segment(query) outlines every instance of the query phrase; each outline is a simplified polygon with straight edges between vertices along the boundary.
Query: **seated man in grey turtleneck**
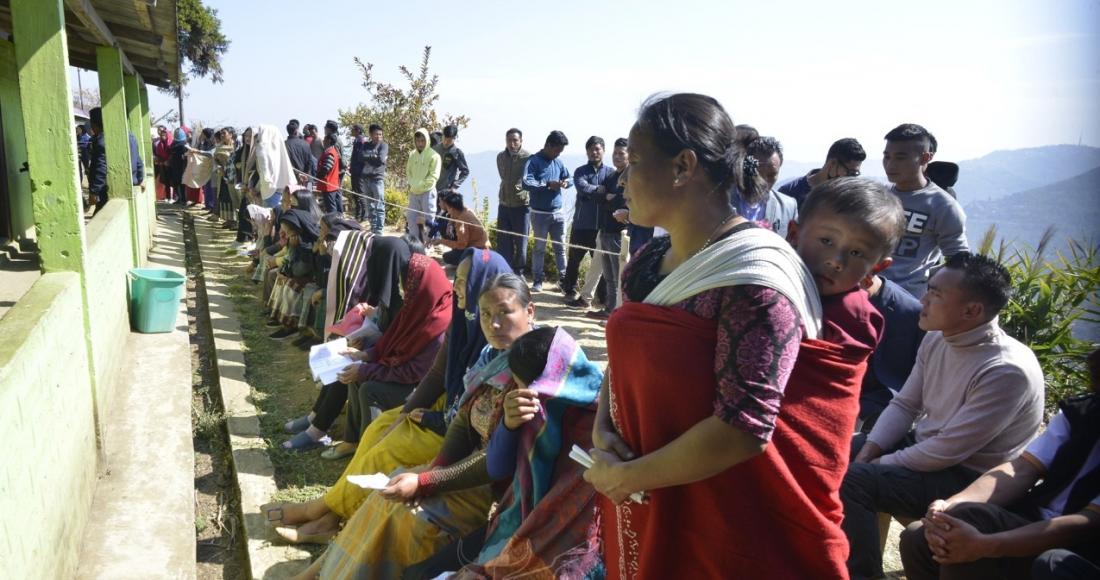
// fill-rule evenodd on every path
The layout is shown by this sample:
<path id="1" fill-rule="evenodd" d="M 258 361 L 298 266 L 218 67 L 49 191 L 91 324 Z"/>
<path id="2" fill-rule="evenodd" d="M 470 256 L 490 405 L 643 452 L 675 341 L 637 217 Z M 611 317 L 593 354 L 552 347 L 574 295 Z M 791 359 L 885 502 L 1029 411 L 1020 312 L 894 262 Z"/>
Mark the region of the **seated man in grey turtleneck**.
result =
<path id="1" fill-rule="evenodd" d="M 953 255 L 929 282 L 927 294 L 921 299 L 920 327 L 926 331 L 911 375 L 865 439 L 858 434 L 853 441 L 853 459 L 840 490 L 845 512 L 843 526 L 850 542 L 849 569 L 852 579 L 882 577 L 882 563 L 877 513 L 884 512 L 899 517 L 920 518 L 933 500 L 953 495 L 971 483 L 984 471 L 1017 457 L 1036 434 L 1043 416 L 1043 376 L 1039 363 L 1029 348 L 1005 333 L 998 325 L 997 314 L 1007 304 L 1011 283 L 1007 270 L 990 258 L 965 252 Z"/>

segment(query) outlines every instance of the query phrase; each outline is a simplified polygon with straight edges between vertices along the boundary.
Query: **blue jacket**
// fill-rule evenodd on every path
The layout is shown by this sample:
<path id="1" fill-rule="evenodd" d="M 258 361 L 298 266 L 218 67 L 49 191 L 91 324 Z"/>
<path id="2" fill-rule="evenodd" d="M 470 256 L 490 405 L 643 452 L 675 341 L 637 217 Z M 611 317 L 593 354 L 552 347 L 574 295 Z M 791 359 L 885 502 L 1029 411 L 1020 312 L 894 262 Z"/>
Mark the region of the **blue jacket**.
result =
<path id="1" fill-rule="evenodd" d="M 106 195 L 108 191 L 107 178 L 108 169 L 105 148 L 105 138 L 103 134 L 99 134 L 93 136 L 88 148 L 89 164 L 88 179 L 90 192 L 97 196 Z"/>
<path id="2" fill-rule="evenodd" d="M 145 174 L 144 169 L 144 163 L 138 149 L 138 144 L 136 139 L 133 134 L 129 134 L 130 153 L 132 176 L 132 183 L 136 186 L 141 185 L 144 181 Z"/>
<path id="3" fill-rule="evenodd" d="M 560 159 L 548 160 L 541 151 L 530 156 L 525 164 L 523 180 L 524 186 L 530 194 L 530 209 L 538 211 L 551 212 L 562 208 L 562 195 L 561 190 L 554 191 L 548 188 L 546 184 L 551 181 L 569 180 L 570 175 Z"/>
<path id="4" fill-rule="evenodd" d="M 919 301 L 899 285 L 882 277 L 883 285 L 878 294 L 870 299 L 871 303 L 883 316 L 886 322 L 885 331 L 879 345 L 871 356 L 863 387 L 866 392 L 870 384 L 877 383 L 890 389 L 895 392 L 899 391 L 906 381 L 915 364 L 918 349 L 925 333 L 919 326 L 919 316 L 922 308 Z"/>
<path id="5" fill-rule="evenodd" d="M 588 163 L 574 170 L 574 179 L 577 189 L 575 210 L 573 215 L 572 228 L 576 230 L 597 230 L 599 226 L 599 204 L 603 196 L 596 193 L 597 188 L 604 183 L 608 176 L 614 173 L 614 168 L 604 164 L 597 168 Z"/>

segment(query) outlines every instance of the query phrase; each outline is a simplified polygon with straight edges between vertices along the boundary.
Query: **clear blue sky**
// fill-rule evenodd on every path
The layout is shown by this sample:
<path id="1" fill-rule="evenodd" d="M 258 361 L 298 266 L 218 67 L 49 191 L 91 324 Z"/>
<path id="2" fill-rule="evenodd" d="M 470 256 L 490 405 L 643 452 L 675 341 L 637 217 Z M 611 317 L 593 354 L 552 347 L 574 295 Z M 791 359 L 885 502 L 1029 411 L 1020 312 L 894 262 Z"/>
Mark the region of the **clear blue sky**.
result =
<path id="1" fill-rule="evenodd" d="M 578 145 L 589 135 L 626 136 L 640 101 L 657 90 L 687 90 L 709 93 L 724 103 L 736 122 L 747 122 L 784 142 L 788 159 L 817 162 L 833 139 L 856 136 L 876 159 L 884 132 L 902 122 L 919 122 L 939 137 L 942 159 L 969 159 L 996 150 L 1060 143 L 1100 143 L 1100 0 L 928 1 L 904 3 L 875 1 L 841 2 L 798 1 L 746 2 L 650 1 L 509 3 L 499 2 L 314 2 L 271 0 L 206 0 L 218 12 L 232 44 L 224 60 L 226 83 L 193 82 L 186 104 L 187 117 L 210 125 L 271 123 L 281 127 L 290 116 L 318 124 L 367 98 L 351 58 L 373 62 L 378 80 L 399 82 L 398 64 L 416 65 L 423 45 L 433 46 L 432 70 L 440 75 L 440 111 L 466 114 L 473 120 L 458 142 L 468 153 L 501 148 L 506 127 L 522 127 L 533 150 L 550 129 L 561 129 Z M 171 96 L 152 93 L 152 110 L 158 115 L 176 106 Z"/>

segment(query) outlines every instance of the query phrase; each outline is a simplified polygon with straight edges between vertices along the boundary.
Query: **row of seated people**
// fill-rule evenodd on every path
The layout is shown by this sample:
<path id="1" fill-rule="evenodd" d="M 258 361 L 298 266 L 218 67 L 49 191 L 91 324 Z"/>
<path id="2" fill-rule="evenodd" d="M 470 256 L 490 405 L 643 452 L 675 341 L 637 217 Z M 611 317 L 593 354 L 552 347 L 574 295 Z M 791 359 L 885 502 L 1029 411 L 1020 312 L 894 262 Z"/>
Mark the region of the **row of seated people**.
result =
<path id="1" fill-rule="evenodd" d="M 1029 453 L 1036 472 L 1016 482 L 1026 490 L 1043 473 L 1073 500 L 1045 505 L 1063 534 L 1050 535 L 1047 524 L 1030 527 L 1047 541 L 1003 553 L 962 550 L 966 502 L 984 498 L 967 485 L 988 489 L 1001 463 L 1016 461 L 1041 426 L 1043 379 L 1034 355 L 997 326 L 997 315 L 1008 300 L 1009 274 L 993 260 L 960 252 L 932 277 L 917 319 L 924 336 L 904 385 L 866 436 L 852 437 L 866 365 L 889 326 L 868 296 L 906 224 L 900 205 L 879 185 L 857 178 L 841 178 L 813 188 L 787 242 L 718 207 L 729 208 L 717 185 L 740 176 L 742 152 L 708 151 L 723 140 L 674 137 L 684 148 L 671 157 L 659 148 L 686 109 L 712 109 L 712 122 L 691 124 L 695 132 L 732 135 L 732 123 L 712 98 L 677 95 L 645 105 L 630 138 L 631 153 L 652 163 L 625 180 L 634 220 L 669 225 L 670 237 L 651 242 L 634 256 L 622 279 L 626 303 L 608 321 L 609 372 L 601 377 L 564 330 L 532 332 L 534 309 L 527 286 L 492 252 L 470 249 L 460 260 L 453 291 L 440 268 L 400 238 L 366 237 L 355 263 L 364 269 L 361 316 L 378 327 L 375 341 L 352 353 L 359 361 L 339 376 L 358 429 L 354 457 L 338 483 L 320 501 L 263 506 L 264 515 L 288 541 L 335 540 L 303 577 L 430 577 L 459 569 L 459 577 L 509 577 L 519 574 L 658 578 L 684 572 L 698 576 L 871 577 L 881 574 L 877 513 L 927 519 L 905 535 L 906 567 L 925 565 L 931 575 L 974 574 L 971 563 L 1020 570 L 1019 561 L 1006 565 L 1000 555 L 1034 558 L 1050 547 L 1075 548 L 1083 566 L 1100 515 L 1094 464 L 1096 434 L 1069 418 L 1073 458 L 1060 460 L 1046 434 Z M 326 385 L 312 414 L 287 426 L 310 435 L 339 385 Z M 347 482 L 347 475 L 392 474 L 377 494 Z M 567 455 L 573 444 L 591 449 L 592 465 L 582 473 Z M 664 183 L 664 170 L 686 184 L 674 201 L 653 184 Z M 426 363 L 396 382 L 384 374 L 415 360 Z M 690 221 L 712 224 L 686 236 L 677 225 Z M 372 405 L 391 409 L 372 421 L 365 410 Z M 1011 497 L 992 493 L 991 504 Z"/>

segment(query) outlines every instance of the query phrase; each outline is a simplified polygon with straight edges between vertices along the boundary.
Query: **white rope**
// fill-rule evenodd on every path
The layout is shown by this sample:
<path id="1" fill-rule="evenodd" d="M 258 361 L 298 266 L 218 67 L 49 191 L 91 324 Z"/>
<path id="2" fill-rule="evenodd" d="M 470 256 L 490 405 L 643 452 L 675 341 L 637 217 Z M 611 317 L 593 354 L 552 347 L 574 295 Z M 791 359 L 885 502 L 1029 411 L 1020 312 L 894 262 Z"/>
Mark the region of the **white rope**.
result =
<path id="1" fill-rule="evenodd" d="M 498 238 L 502 234 L 509 236 L 527 238 L 527 236 L 517 233 L 499 229 L 485 224 L 480 224 L 463 221 L 452 217 L 439 214 L 434 214 L 377 198 L 364 194 L 337 187 L 337 190 L 346 194 L 378 202 L 401 209 L 406 212 L 411 212 L 468 226 L 480 227 L 488 231 L 497 232 Z M 624 263 L 629 257 L 629 236 L 623 231 L 621 239 L 621 249 L 618 253 L 566 242 L 550 242 L 550 244 L 559 244 L 565 248 L 582 250 L 596 254 L 619 256 Z M 313 180 L 318 178 L 308 173 L 299 171 L 295 169 L 295 173 Z M 531 209 L 532 213 L 551 214 L 554 212 L 547 212 Z"/>

